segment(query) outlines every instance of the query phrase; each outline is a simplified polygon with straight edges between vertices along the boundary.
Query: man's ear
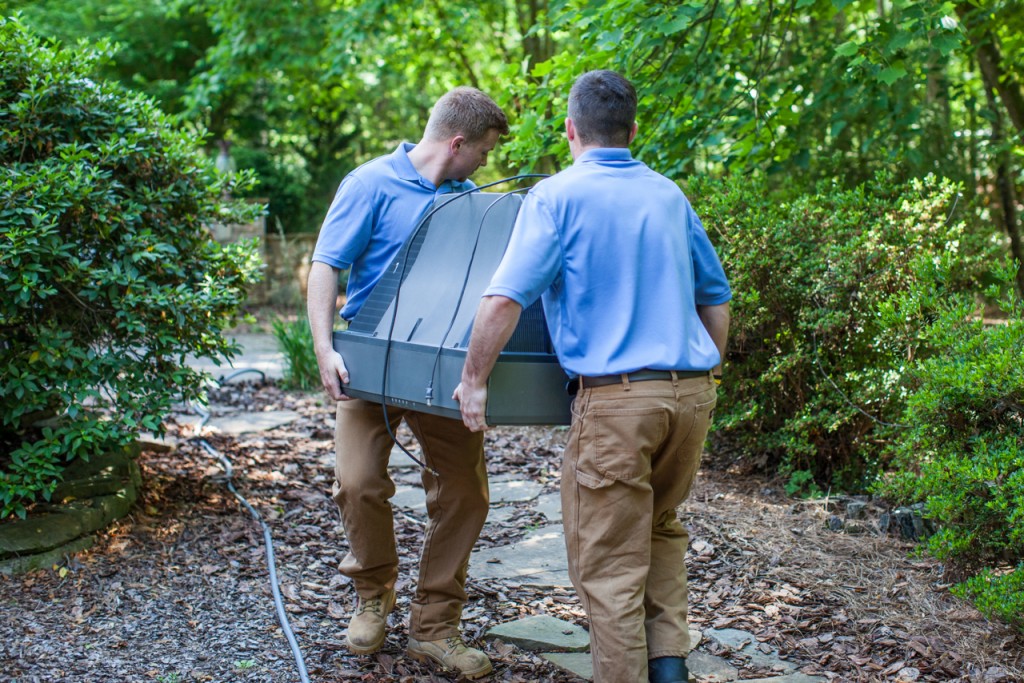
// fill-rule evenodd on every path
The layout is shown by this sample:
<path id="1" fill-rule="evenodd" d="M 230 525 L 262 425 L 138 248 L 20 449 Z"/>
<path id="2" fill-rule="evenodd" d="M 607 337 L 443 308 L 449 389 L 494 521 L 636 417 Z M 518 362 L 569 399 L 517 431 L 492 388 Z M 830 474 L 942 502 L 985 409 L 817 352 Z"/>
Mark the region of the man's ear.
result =
<path id="1" fill-rule="evenodd" d="M 576 130 L 574 121 L 570 118 L 566 117 L 565 122 L 566 136 L 569 141 L 575 140 L 576 136 Z"/>
<path id="2" fill-rule="evenodd" d="M 449 144 L 449 154 L 453 156 L 457 154 L 462 145 L 466 142 L 465 136 L 459 134 L 450 139 Z"/>
<path id="3" fill-rule="evenodd" d="M 635 138 L 638 132 L 638 123 L 634 121 L 632 128 L 630 132 L 628 140 L 628 144 L 631 144 Z"/>

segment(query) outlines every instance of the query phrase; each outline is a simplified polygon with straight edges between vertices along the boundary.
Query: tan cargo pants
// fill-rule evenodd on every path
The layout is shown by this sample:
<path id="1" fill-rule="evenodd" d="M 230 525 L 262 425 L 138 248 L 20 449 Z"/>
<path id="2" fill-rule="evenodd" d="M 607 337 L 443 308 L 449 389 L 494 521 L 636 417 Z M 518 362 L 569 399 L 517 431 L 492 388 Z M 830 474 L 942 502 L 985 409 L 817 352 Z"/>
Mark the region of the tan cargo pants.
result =
<path id="1" fill-rule="evenodd" d="M 591 648 L 595 683 L 646 683 L 648 658 L 687 655 L 689 644 L 687 621 L 687 577 L 684 558 L 690 537 L 676 515 L 676 508 L 687 496 L 695 478 L 718 392 L 710 376 L 684 379 L 625 383 L 580 390 L 573 405 L 573 420 L 565 453 L 561 483 L 562 506 L 570 576 L 590 620 Z"/>
<path id="2" fill-rule="evenodd" d="M 487 478 L 483 456 L 483 434 L 469 432 L 461 421 L 389 407 L 388 416 L 393 432 L 404 418 L 421 445 L 424 461 L 440 475 L 421 473 L 427 504 L 428 522 L 420 555 L 419 576 L 410 616 L 409 635 L 418 640 L 436 640 L 458 634 L 462 609 L 466 600 L 465 585 L 470 554 L 485 521 L 489 503 Z M 336 431 L 336 481 L 332 491 L 340 512 L 350 550 L 340 565 L 340 571 L 352 579 L 359 597 L 371 598 L 395 587 L 398 570 L 393 514 L 389 501 L 396 489 L 387 468 L 393 444 L 386 427 L 380 404 L 355 399 L 338 403 Z"/>

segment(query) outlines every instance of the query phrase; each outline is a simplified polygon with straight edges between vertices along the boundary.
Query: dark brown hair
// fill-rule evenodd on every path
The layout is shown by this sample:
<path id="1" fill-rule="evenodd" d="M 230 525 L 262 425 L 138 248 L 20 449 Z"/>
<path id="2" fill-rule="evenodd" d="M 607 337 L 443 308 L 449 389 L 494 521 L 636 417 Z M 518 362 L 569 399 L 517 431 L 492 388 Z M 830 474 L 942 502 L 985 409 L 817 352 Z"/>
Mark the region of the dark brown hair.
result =
<path id="1" fill-rule="evenodd" d="M 635 121 L 637 106 L 637 96 L 634 86 L 625 78 L 616 72 L 608 70 L 598 70 L 585 73 L 577 79 L 571 89 L 568 104 L 568 116 L 573 120 L 580 142 L 587 145 L 594 144 L 606 147 L 626 147 Z"/>

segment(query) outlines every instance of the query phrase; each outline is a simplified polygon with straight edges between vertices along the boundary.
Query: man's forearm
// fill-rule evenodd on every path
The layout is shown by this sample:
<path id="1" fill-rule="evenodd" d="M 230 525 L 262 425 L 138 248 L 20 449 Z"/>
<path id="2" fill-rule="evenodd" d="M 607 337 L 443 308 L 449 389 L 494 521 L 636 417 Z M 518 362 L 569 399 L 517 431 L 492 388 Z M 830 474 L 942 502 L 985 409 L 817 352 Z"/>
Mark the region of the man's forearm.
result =
<path id="1" fill-rule="evenodd" d="M 468 386 L 480 386 L 485 384 L 501 351 L 513 333 L 518 322 L 522 309 L 518 303 L 504 296 L 489 296 L 482 299 L 476 315 L 461 381 Z"/>
<path id="2" fill-rule="evenodd" d="M 333 350 L 333 332 L 336 310 L 339 271 L 331 266 L 321 262 L 313 262 L 308 276 L 307 295 L 307 312 L 315 351 L 318 357 L 324 352 Z"/>
<path id="3" fill-rule="evenodd" d="M 729 302 L 723 304 L 697 307 L 699 318 L 715 344 L 720 354 L 721 362 L 713 370 L 715 374 L 722 374 L 722 362 L 724 362 L 730 321 L 730 311 Z"/>

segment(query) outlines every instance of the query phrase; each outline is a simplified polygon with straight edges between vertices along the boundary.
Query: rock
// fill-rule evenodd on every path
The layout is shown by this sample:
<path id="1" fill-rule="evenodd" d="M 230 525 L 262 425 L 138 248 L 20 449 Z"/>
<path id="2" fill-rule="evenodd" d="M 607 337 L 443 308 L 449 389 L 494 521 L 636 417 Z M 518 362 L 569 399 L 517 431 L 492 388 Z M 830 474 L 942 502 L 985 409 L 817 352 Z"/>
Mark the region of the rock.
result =
<path id="1" fill-rule="evenodd" d="M 401 486 L 396 488 L 396 493 L 390 500 L 391 505 L 396 507 L 403 508 L 423 513 L 426 513 L 426 495 L 423 487 L 413 486 Z"/>
<path id="2" fill-rule="evenodd" d="M 739 675 L 738 670 L 721 657 L 710 655 L 700 651 L 693 651 L 686 656 L 687 667 L 692 677 L 696 677 L 702 683 L 724 683 L 736 680 Z"/>
<path id="3" fill-rule="evenodd" d="M 836 515 L 830 515 L 826 522 L 826 526 L 829 530 L 837 532 L 843 530 L 844 526 L 844 523 L 842 519 Z"/>
<path id="4" fill-rule="evenodd" d="M 482 579 L 516 579 L 524 585 L 536 587 L 572 587 L 568 575 L 568 565 L 562 529 L 560 525 L 550 525 L 534 530 L 522 539 L 511 545 L 477 550 L 472 553 L 470 561 L 470 575 Z"/>
<path id="5" fill-rule="evenodd" d="M 521 512 L 515 506 L 497 506 L 490 509 L 486 520 L 486 525 L 495 526 L 500 526 L 509 522 Z"/>
<path id="6" fill-rule="evenodd" d="M 934 534 L 937 529 L 934 523 L 923 516 L 924 507 L 921 503 L 910 506 L 896 508 L 886 520 L 886 529 L 892 529 L 902 537 L 911 540 L 923 540 Z"/>
<path id="7" fill-rule="evenodd" d="M 491 481 L 489 485 L 490 499 L 491 503 L 527 502 L 536 498 L 544 488 L 539 482 L 521 480 L 513 481 Z"/>
<path id="8" fill-rule="evenodd" d="M 874 529 L 867 524 L 857 521 L 848 521 L 844 523 L 843 531 L 848 534 L 859 535 L 866 535 L 874 533 Z"/>
<path id="9" fill-rule="evenodd" d="M 558 667 L 568 672 L 586 680 L 592 680 L 593 676 L 593 672 L 591 656 L 589 653 L 541 653 L 540 656 Z"/>
<path id="10" fill-rule="evenodd" d="M 846 517 L 848 520 L 853 519 L 860 519 L 864 517 L 867 505 L 866 503 L 858 501 L 853 501 L 848 504 L 846 508 Z"/>
<path id="11" fill-rule="evenodd" d="M 543 495 L 537 498 L 534 509 L 545 516 L 549 521 L 557 523 L 561 521 L 562 517 L 561 512 L 561 499 L 559 493 L 552 493 Z"/>
<path id="12" fill-rule="evenodd" d="M 40 506 L 40 514 L 0 524 L 0 571 L 9 573 L 26 571 L 52 565 L 64 556 L 91 546 L 93 542 L 91 534 L 128 513 L 136 500 L 141 483 L 141 473 L 134 458 L 139 452 L 138 444 L 134 444 L 122 449 L 71 462 L 64 472 L 64 478 L 52 497 L 58 503 Z"/>
<path id="13" fill-rule="evenodd" d="M 823 683 L 829 680 L 828 678 L 808 675 L 801 673 L 794 673 L 776 677 L 752 679 L 745 679 L 742 683 Z"/>
<path id="14" fill-rule="evenodd" d="M 389 469 L 403 470 L 418 469 L 419 467 L 399 446 L 395 445 L 390 452 L 389 461 Z M 417 458 L 421 458 L 419 448 L 414 446 L 412 447 L 407 446 L 408 450 L 414 454 Z"/>
<path id="15" fill-rule="evenodd" d="M 513 644 L 526 651 L 539 652 L 585 652 L 589 646 L 589 634 L 582 628 L 575 624 L 545 615 L 537 615 L 502 624 L 487 631 L 486 637 L 499 639 L 505 642 Z"/>
<path id="16" fill-rule="evenodd" d="M 291 423 L 300 417 L 299 413 L 291 410 L 260 411 L 253 411 L 245 412 L 230 416 L 217 417 L 210 420 L 207 424 L 208 428 L 227 434 L 238 435 L 246 433 L 275 429 Z"/>
<path id="17" fill-rule="evenodd" d="M 764 652 L 758 647 L 759 643 L 751 633 L 736 629 L 709 629 L 705 634 L 710 639 L 731 650 L 747 660 L 754 667 L 784 672 L 792 672 L 797 668 L 795 664 L 783 660 L 774 649 Z"/>
<path id="18" fill-rule="evenodd" d="M 55 549 L 21 557 L 14 557 L 0 561 L 0 574 L 20 574 L 41 569 L 45 569 L 61 563 L 68 556 L 92 547 L 95 541 L 95 537 L 90 535 L 78 538 L 71 542 Z"/>

